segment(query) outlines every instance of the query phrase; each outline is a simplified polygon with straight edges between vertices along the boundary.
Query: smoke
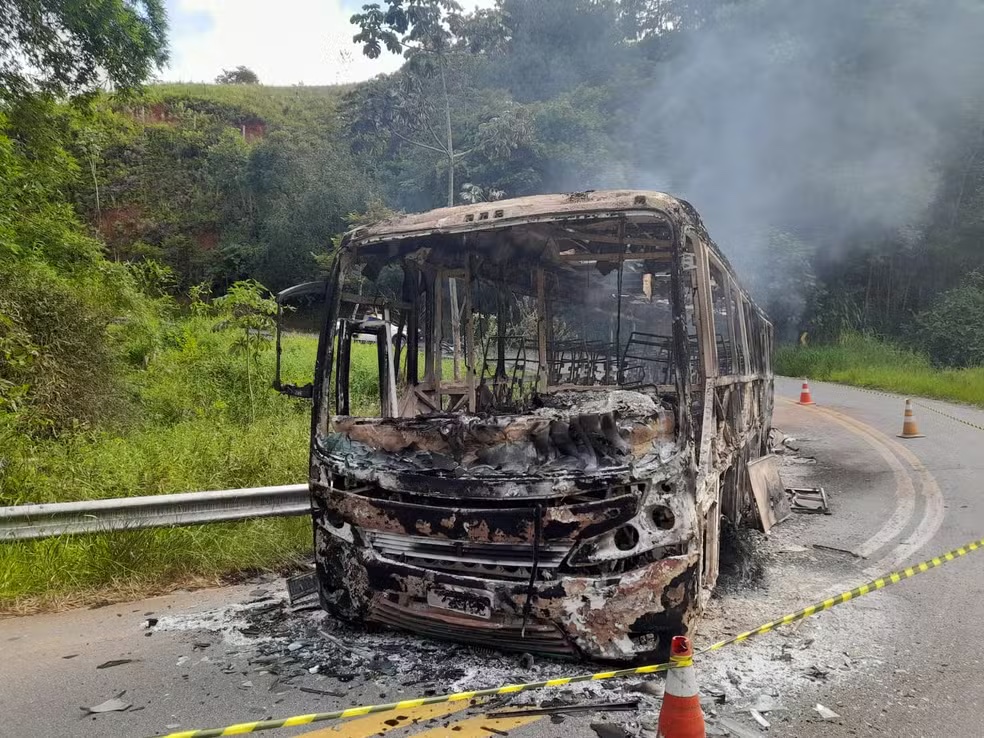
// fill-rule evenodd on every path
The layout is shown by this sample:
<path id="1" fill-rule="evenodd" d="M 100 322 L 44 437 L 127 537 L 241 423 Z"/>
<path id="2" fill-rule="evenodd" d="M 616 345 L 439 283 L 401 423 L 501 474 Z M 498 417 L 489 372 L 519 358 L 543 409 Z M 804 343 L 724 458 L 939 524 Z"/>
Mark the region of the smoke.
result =
<path id="1" fill-rule="evenodd" d="M 718 243 L 744 270 L 761 273 L 761 259 L 777 232 L 837 257 L 870 238 L 917 238 L 939 191 L 941 167 L 957 135 L 984 119 L 984 4 L 969 0 L 750 0 L 724 6 L 707 26 L 691 33 L 682 53 L 662 67 L 634 122 L 637 184 L 680 194 L 697 207 Z"/>

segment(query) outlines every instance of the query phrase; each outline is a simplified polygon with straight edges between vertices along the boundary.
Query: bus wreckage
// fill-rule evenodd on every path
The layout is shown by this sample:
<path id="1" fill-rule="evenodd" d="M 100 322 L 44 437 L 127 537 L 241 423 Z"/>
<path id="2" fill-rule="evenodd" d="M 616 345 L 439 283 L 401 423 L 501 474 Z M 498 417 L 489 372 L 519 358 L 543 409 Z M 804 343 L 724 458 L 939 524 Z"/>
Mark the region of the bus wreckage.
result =
<path id="1" fill-rule="evenodd" d="M 639 661 L 665 656 L 670 637 L 688 632 L 717 581 L 720 519 L 739 525 L 755 516 L 745 465 L 766 452 L 772 414 L 771 325 L 738 283 L 690 204 L 658 192 L 610 191 L 527 197 L 395 217 L 345 235 L 325 292 L 327 303 L 313 388 L 281 387 L 291 394 L 313 397 L 310 479 L 319 591 L 323 608 L 337 616 L 490 647 L 609 661 Z"/>

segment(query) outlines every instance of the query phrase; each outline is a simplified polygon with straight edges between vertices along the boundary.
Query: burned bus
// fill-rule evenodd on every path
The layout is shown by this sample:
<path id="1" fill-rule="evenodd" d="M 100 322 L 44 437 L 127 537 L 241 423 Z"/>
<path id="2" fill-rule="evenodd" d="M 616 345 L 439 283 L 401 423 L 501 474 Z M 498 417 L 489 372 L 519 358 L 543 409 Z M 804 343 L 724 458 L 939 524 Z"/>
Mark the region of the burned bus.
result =
<path id="1" fill-rule="evenodd" d="M 745 465 L 765 453 L 773 411 L 772 326 L 737 281 L 691 204 L 659 192 L 593 191 L 519 198 L 398 216 L 345 234 L 325 292 L 327 303 L 313 387 L 298 393 L 313 395 L 310 477 L 319 592 L 324 609 L 347 620 L 382 624 L 430 636 L 499 648 L 608 661 L 634 661 L 660 657 L 672 635 L 687 633 L 717 581 L 721 518 L 740 525 L 754 514 Z"/>

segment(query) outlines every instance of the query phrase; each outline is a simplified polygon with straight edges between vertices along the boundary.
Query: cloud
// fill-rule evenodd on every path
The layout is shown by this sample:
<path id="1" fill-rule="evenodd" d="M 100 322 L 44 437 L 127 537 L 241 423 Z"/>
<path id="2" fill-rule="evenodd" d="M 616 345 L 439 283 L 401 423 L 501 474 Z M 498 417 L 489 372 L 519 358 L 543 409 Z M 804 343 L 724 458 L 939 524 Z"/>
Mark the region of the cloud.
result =
<path id="1" fill-rule="evenodd" d="M 355 30 L 348 20 L 358 5 L 348 0 L 256 0 L 168 0 L 171 28 L 171 62 L 161 76 L 163 80 L 210 82 L 224 69 L 244 65 L 255 71 L 263 83 L 277 85 L 303 84 L 308 85 L 335 84 L 363 80 L 378 74 L 395 71 L 400 65 L 400 58 L 387 53 L 375 60 L 367 59 L 351 40 Z"/>
<path id="2" fill-rule="evenodd" d="M 171 29 L 171 62 L 161 76 L 163 80 L 210 82 L 224 69 L 244 65 L 255 71 L 263 84 L 286 85 L 302 83 L 306 85 L 337 84 L 365 80 L 378 74 L 396 71 L 402 58 L 385 52 L 378 60 L 367 59 L 351 38 L 357 32 L 348 20 L 366 0 L 200 0 L 167 0 Z M 466 0 L 461 4 L 467 8 L 493 6 L 493 0 Z"/>

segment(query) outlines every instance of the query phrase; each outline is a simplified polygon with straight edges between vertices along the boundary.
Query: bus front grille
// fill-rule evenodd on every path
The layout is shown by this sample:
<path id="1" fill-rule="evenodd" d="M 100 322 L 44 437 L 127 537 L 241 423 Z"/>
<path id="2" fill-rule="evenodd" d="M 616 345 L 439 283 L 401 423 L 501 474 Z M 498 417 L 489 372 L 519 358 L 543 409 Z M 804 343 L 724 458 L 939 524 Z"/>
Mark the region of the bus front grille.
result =
<path id="1" fill-rule="evenodd" d="M 530 544 L 485 543 L 457 541 L 430 537 L 413 536 L 362 530 L 363 535 L 377 554 L 387 559 L 428 569 L 487 578 L 510 580 L 526 580 L 530 577 L 534 561 L 534 546 Z M 537 554 L 538 568 L 541 576 L 559 567 L 570 549 L 570 544 L 541 543 Z"/>

